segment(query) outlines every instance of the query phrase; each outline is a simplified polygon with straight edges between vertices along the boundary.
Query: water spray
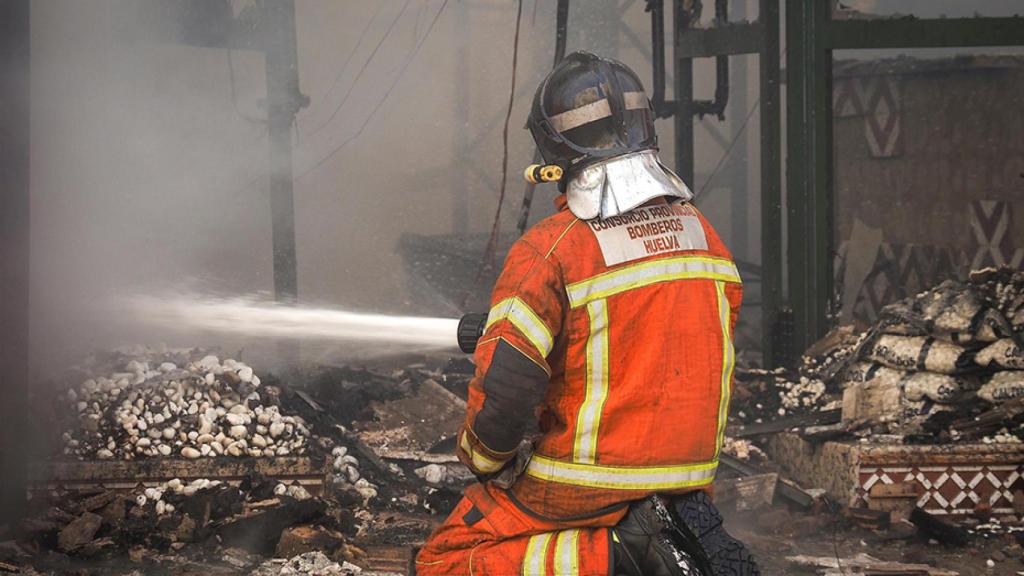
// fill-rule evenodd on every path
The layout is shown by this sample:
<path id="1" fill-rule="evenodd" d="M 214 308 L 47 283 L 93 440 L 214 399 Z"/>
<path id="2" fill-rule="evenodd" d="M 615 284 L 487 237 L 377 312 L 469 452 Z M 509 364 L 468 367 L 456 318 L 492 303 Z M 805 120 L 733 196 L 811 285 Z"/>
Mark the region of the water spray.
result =
<path id="1" fill-rule="evenodd" d="M 136 318 L 174 330 L 189 330 L 228 333 L 246 337 L 275 338 L 285 340 L 315 339 L 323 341 L 401 345 L 420 350 L 450 350 L 456 347 L 468 354 L 472 354 L 485 326 L 487 314 L 466 314 L 462 319 L 363 313 L 338 309 L 288 306 L 247 298 L 215 298 L 194 294 L 178 294 L 167 296 L 133 296 L 121 302 Z"/>

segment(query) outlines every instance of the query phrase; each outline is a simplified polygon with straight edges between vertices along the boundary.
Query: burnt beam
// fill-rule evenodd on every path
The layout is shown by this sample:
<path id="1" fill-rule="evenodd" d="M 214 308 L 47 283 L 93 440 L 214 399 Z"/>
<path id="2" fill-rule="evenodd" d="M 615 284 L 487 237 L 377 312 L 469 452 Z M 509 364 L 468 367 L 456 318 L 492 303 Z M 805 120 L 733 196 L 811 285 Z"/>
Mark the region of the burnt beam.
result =
<path id="1" fill-rule="evenodd" d="M 760 22 L 717 25 L 716 27 L 688 29 L 681 35 L 675 48 L 675 58 L 697 58 L 760 53 L 763 42 L 763 26 Z"/>
<path id="2" fill-rule="evenodd" d="M 972 18 L 924 19 L 906 18 L 892 19 L 829 21 L 825 24 L 825 41 L 827 49 L 886 49 L 909 48 L 976 47 L 1013 46 L 1024 44 L 1024 17 L 978 17 Z"/>

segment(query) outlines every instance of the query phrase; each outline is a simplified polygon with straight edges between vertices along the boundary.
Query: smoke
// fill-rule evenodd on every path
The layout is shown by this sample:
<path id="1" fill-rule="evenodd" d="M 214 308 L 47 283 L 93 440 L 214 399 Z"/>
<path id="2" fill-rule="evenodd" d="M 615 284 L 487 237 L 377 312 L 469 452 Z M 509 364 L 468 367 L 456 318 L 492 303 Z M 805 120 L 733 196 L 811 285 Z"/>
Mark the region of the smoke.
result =
<path id="1" fill-rule="evenodd" d="M 164 294 L 173 289 L 210 296 L 273 293 L 271 219 L 267 177 L 270 155 L 266 124 L 266 73 L 263 53 L 243 46 L 213 47 L 219 36 L 216 21 L 230 15 L 248 30 L 260 3 L 249 0 L 37 0 L 31 6 L 31 185 L 32 351 L 37 370 L 78 358 L 93 348 L 132 344 L 205 345 L 222 342 L 215 333 L 149 321 L 146 308 L 106 306 L 112 294 Z M 299 302 L 327 308 L 400 315 L 455 315 L 449 303 L 463 296 L 432 293 L 397 248 L 402 237 L 445 237 L 445 245 L 466 246 L 489 230 L 495 211 L 502 159 L 502 127 L 511 81 L 510 57 L 516 4 L 429 0 L 381 0 L 377 2 L 296 1 L 296 32 L 300 90 L 311 102 L 297 114 L 292 142 Z M 525 2 L 508 156 L 511 175 L 532 160 L 533 142 L 523 126 L 535 87 L 551 67 L 556 3 Z M 624 12 L 611 0 L 573 5 L 568 49 L 589 49 L 621 58 L 649 79 L 649 59 L 618 30 L 624 25 L 645 38 L 650 19 L 639 2 Z M 511 180 L 501 228 L 510 231 L 518 217 L 523 183 Z M 531 223 L 553 212 L 554 188 L 539 188 L 531 214 Z M 660 122 L 665 158 L 672 158 L 671 119 Z M 461 265 L 474 266 L 476 254 Z"/>

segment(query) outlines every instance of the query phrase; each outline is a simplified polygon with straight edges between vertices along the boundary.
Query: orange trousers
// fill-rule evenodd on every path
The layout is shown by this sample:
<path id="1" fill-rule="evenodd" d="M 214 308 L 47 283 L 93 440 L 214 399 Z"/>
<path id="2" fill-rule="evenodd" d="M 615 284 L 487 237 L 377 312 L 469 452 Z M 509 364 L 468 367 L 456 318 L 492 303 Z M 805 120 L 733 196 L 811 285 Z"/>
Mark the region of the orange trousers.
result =
<path id="1" fill-rule="evenodd" d="M 605 576 L 611 573 L 612 554 L 609 531 L 626 513 L 625 507 L 602 516 L 571 522 L 543 520 L 524 511 L 511 500 L 506 491 L 492 485 L 476 484 L 466 489 L 463 498 L 442 526 L 434 531 L 416 558 L 416 576 L 446 575 L 471 576 Z"/>

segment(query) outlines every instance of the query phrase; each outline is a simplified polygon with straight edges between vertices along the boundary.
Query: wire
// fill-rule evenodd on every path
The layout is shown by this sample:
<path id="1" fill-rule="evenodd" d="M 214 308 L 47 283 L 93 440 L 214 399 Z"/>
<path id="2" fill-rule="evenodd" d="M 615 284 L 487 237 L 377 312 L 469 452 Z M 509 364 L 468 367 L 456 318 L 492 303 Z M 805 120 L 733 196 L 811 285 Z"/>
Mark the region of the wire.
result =
<path id="1" fill-rule="evenodd" d="M 359 50 L 374 22 L 387 3 L 382 1 L 378 2 L 377 9 L 367 23 L 360 34 L 355 47 L 346 59 L 341 69 L 336 76 L 330 87 L 323 97 L 326 100 L 333 92 L 348 69 L 350 64 Z"/>
<path id="2" fill-rule="evenodd" d="M 431 33 L 436 23 L 450 1 L 444 0 L 434 16 L 425 33 L 407 59 L 391 84 L 381 98 L 377 98 L 377 103 L 354 134 L 340 143 L 319 160 L 296 176 L 294 180 L 299 180 L 317 169 L 330 159 L 346 146 L 359 137 L 377 112 L 388 99 L 393 90 L 404 75 L 411 63 L 415 58 Z"/>
<path id="3" fill-rule="evenodd" d="M 694 203 L 701 198 L 705 191 L 713 181 L 715 177 L 724 164 L 725 161 L 729 156 L 732 150 L 743 134 L 754 112 L 758 107 L 760 103 L 760 97 L 753 105 L 747 115 L 734 138 L 730 141 L 726 149 L 723 153 L 714 169 L 708 178 L 694 197 L 693 201 Z"/>
<path id="4" fill-rule="evenodd" d="M 405 0 L 402 8 L 390 24 L 387 30 L 378 42 L 369 56 L 362 66 L 338 105 L 334 109 L 326 121 L 311 133 L 307 138 L 312 138 L 328 126 L 334 119 L 343 106 L 346 104 L 362 76 L 377 53 L 387 39 L 392 33 L 396 25 L 404 14 L 412 0 Z"/>
<path id="5" fill-rule="evenodd" d="M 824 500 L 829 512 L 833 515 L 832 540 L 834 556 L 837 564 L 837 568 L 842 576 L 846 576 L 847 572 L 843 566 L 842 561 L 840 557 L 838 543 L 839 518 L 839 514 L 834 503 L 830 499 L 826 498 Z"/>
<path id="6" fill-rule="evenodd" d="M 514 104 L 521 20 L 523 4 L 523 0 L 518 0 L 516 21 L 513 45 L 511 81 L 508 103 L 503 130 L 503 149 L 502 168 L 498 202 L 488 242 L 484 252 L 478 277 L 483 275 L 484 271 L 493 267 L 497 241 L 500 227 L 500 218 L 506 190 L 509 155 L 509 126 Z"/>

